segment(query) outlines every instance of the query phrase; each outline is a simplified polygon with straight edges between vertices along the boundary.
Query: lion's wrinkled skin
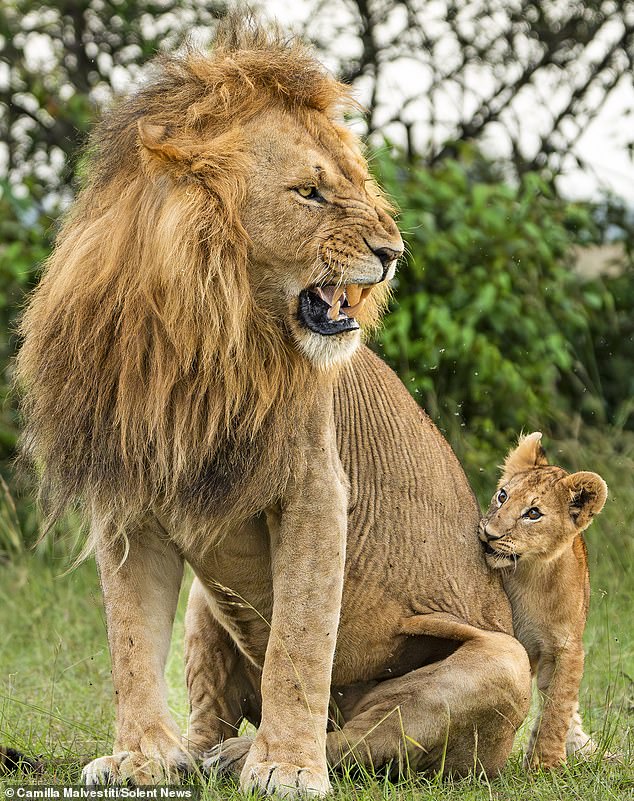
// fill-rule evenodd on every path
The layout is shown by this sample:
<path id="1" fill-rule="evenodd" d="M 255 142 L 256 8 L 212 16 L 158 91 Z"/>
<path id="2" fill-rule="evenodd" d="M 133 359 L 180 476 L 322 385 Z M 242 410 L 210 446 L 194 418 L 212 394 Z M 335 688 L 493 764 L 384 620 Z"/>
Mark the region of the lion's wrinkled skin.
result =
<path id="1" fill-rule="evenodd" d="M 26 394 L 27 449 L 43 469 L 43 491 L 56 511 L 75 498 L 86 507 L 104 594 L 117 712 L 114 752 L 85 766 L 85 782 L 148 782 L 167 779 L 228 737 L 244 716 L 260 726 L 252 743 L 237 742 L 242 787 L 271 793 L 323 795 L 330 788 L 326 759 L 451 771 L 500 770 L 528 706 L 529 671 L 526 653 L 511 635 L 511 614 L 498 577 L 487 570 L 477 542 L 478 507 L 453 453 L 392 372 L 361 344 L 354 318 L 367 327 L 377 323 L 403 242 L 372 180 L 355 137 L 337 122 L 348 95 L 298 44 L 232 24 L 225 25 L 211 57 L 190 52 L 160 62 L 148 84 L 108 115 L 94 135 L 87 179 L 25 316 L 18 372 Z M 168 710 L 163 673 L 185 560 L 196 573 L 187 614 L 186 659 L 192 719 L 184 744 Z"/>
<path id="2" fill-rule="evenodd" d="M 541 441 L 540 432 L 522 438 L 506 458 L 498 488 L 480 525 L 480 537 L 486 548 L 486 558 L 491 568 L 500 572 L 512 606 L 515 634 L 525 647 L 543 699 L 542 710 L 532 729 L 524 761 L 531 767 L 556 768 L 574 753 L 589 755 L 598 749 L 583 729 L 579 711 L 579 688 L 583 673 L 584 653 L 582 638 L 588 611 L 590 586 L 587 553 L 582 534 L 605 504 L 608 489 L 602 478 L 595 473 L 585 471 L 569 474 L 560 467 L 549 465 Z"/>

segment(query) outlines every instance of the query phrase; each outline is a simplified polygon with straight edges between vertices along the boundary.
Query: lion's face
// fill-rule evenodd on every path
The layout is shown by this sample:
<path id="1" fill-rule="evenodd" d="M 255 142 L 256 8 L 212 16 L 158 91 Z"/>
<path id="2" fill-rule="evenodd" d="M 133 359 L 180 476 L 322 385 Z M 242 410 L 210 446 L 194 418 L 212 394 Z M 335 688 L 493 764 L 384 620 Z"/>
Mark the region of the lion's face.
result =
<path id="1" fill-rule="evenodd" d="M 404 245 L 394 222 L 384 209 L 363 160 L 336 128 L 323 115 L 315 113 L 308 117 L 307 125 L 286 113 L 271 111 L 260 115 L 245 127 L 245 134 L 253 165 L 241 218 L 250 240 L 251 283 L 255 301 L 289 332 L 297 347 L 316 365 L 327 367 L 349 357 L 360 342 L 360 324 L 375 322 Z"/>

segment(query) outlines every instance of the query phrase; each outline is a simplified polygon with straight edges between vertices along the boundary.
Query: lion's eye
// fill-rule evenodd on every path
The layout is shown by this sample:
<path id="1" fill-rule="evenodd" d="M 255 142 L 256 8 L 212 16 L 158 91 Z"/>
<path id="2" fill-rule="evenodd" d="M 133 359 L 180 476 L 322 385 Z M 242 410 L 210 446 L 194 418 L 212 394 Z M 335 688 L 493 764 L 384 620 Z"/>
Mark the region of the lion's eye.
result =
<path id="1" fill-rule="evenodd" d="M 531 507 L 524 515 L 524 517 L 530 520 L 534 521 L 539 519 L 543 517 L 543 513 L 536 507 Z"/>
<path id="2" fill-rule="evenodd" d="M 498 492 L 496 501 L 497 499 L 498 506 L 500 506 L 507 500 L 508 496 L 507 492 L 503 489 L 502 489 Z"/>
<path id="3" fill-rule="evenodd" d="M 297 193 L 302 197 L 306 199 L 317 200 L 321 200 L 323 199 L 321 195 L 315 186 L 305 185 L 307 186 L 301 186 L 296 188 Z"/>

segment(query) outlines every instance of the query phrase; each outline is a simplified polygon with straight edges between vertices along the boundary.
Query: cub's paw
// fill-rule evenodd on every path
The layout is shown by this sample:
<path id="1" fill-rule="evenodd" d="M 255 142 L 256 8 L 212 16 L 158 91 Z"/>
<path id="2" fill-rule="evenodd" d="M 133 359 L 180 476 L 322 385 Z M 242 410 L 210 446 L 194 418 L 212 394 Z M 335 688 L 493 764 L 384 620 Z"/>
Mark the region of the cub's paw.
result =
<path id="1" fill-rule="evenodd" d="M 535 750 L 524 755 L 523 765 L 525 769 L 535 771 L 540 769 L 545 770 L 552 770 L 560 768 L 566 763 L 566 755 L 559 752 L 555 753 L 548 753 Z"/>
<path id="2" fill-rule="evenodd" d="M 299 767 L 289 763 L 264 761 L 250 765 L 246 764 L 241 774 L 240 783 L 241 790 L 246 793 L 255 790 L 265 794 L 288 798 L 303 796 L 319 797 L 324 796 L 331 791 L 331 787 L 327 771 L 322 772 L 312 769 Z"/>
<path id="3" fill-rule="evenodd" d="M 133 751 L 122 751 L 109 756 L 98 758 L 87 764 L 82 771 L 82 781 L 86 786 L 109 785 L 121 785 L 129 783 L 135 785 L 142 785 L 166 783 L 176 781 L 179 773 L 186 772 L 191 768 L 191 762 L 184 753 L 179 751 L 170 761 L 149 757 L 139 752 Z"/>
<path id="4" fill-rule="evenodd" d="M 203 773 L 219 778 L 235 777 L 239 779 L 253 741 L 253 737 L 232 737 L 220 743 L 206 753 L 201 766 Z"/>

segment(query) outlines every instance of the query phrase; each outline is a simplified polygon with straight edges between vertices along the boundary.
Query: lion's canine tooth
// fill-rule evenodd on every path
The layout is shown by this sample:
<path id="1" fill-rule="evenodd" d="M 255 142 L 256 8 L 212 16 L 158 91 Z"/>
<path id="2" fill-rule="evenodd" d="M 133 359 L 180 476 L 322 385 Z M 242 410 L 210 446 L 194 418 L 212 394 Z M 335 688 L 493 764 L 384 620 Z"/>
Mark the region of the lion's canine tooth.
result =
<path id="1" fill-rule="evenodd" d="M 339 314 L 340 309 L 341 305 L 338 300 L 331 308 L 328 313 L 329 319 L 336 320 Z"/>
<path id="2" fill-rule="evenodd" d="M 348 299 L 350 305 L 342 308 L 342 311 L 349 317 L 355 317 L 362 308 L 369 294 L 370 294 L 374 286 L 363 287 L 356 285 L 350 285 L 346 288 L 346 292 Z M 357 301 L 355 303 L 351 302 L 353 298 Z"/>
<path id="3" fill-rule="evenodd" d="M 360 285 L 353 284 L 346 286 L 346 295 L 350 306 L 353 307 L 357 305 L 361 297 L 363 291 Z"/>

